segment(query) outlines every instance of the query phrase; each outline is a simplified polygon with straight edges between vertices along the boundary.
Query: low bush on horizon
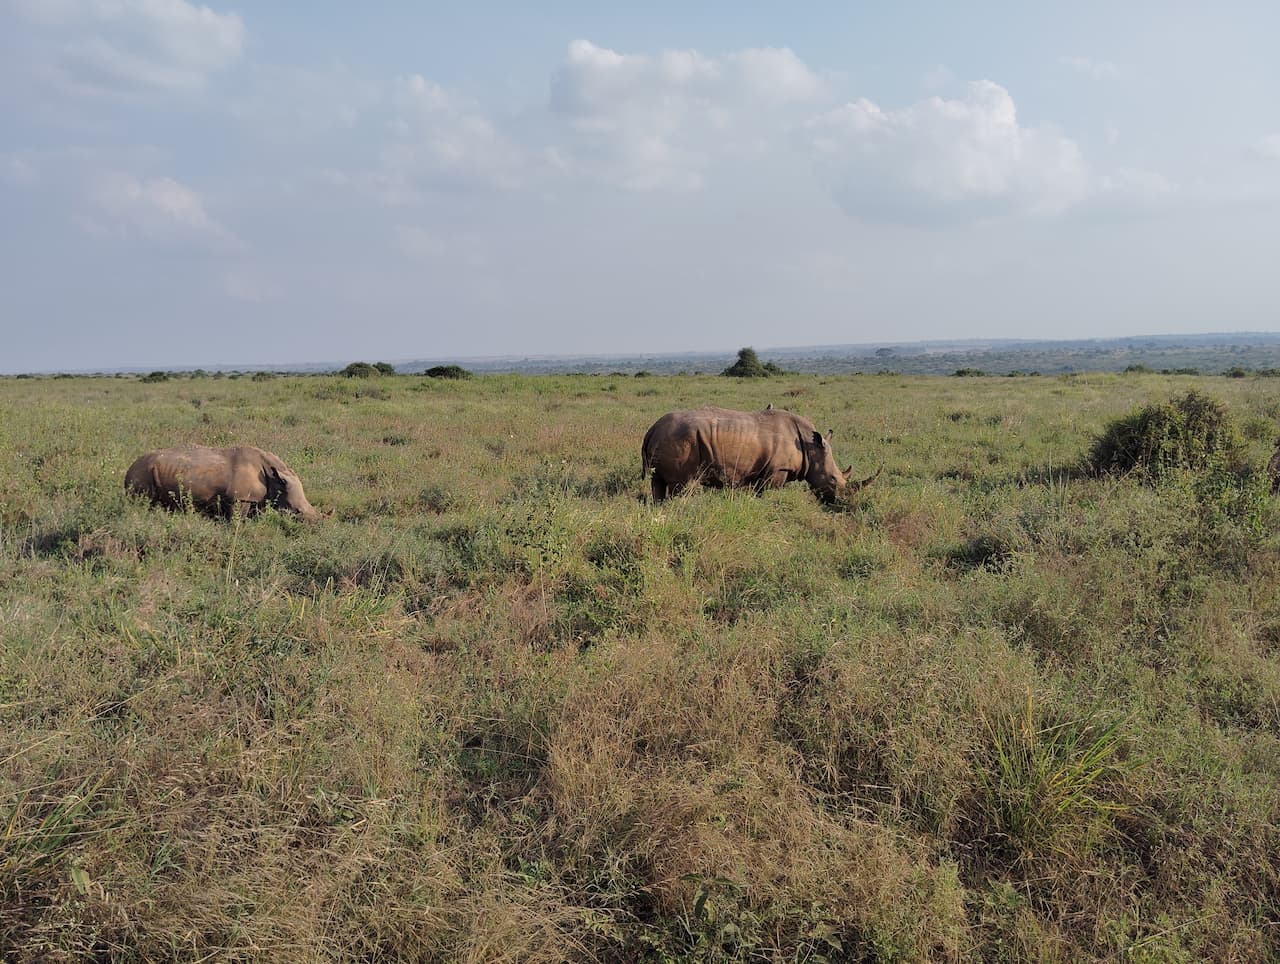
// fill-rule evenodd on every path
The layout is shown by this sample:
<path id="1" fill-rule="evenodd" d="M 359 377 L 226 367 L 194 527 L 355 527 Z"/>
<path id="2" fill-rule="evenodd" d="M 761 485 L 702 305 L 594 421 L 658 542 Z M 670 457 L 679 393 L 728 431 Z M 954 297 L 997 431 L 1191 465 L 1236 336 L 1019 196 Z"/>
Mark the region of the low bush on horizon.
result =
<path id="1" fill-rule="evenodd" d="M 371 363 L 363 362 L 352 362 L 342 369 L 339 374 L 349 378 L 366 378 L 378 375 L 396 375 L 396 370 L 392 364 L 384 362 Z"/>
<path id="2" fill-rule="evenodd" d="M 358 380 L 334 374 L 268 379 L 0 379 L 0 871 L 0 958 L 19 960 L 283 959 L 594 960 L 1269 960 L 1280 956 L 1280 504 L 1249 489 L 1213 489 L 1215 459 L 1248 474 L 1270 457 L 1280 405 L 1273 381 L 1150 374 L 1036 378 L 573 376 Z M 874 484 L 829 510 L 799 484 L 761 495 L 703 490 L 653 506 L 640 475 L 639 439 L 662 412 L 710 403 L 754 411 L 780 402 L 834 430 L 836 456 Z M 328 519 L 310 525 L 274 512 L 233 523 L 155 510 L 122 491 L 123 470 L 142 450 L 185 443 L 258 445 L 283 457 Z M 1163 482 L 1080 469 L 1102 437 L 1149 438 L 1158 465 L 1187 426 L 1199 426 Z M 1184 395 L 1211 383 L 1218 402 Z"/>
<path id="3" fill-rule="evenodd" d="M 472 372 L 456 364 L 434 366 L 425 370 L 423 374 L 428 377 L 434 378 L 451 379 L 469 379 L 474 377 Z"/>

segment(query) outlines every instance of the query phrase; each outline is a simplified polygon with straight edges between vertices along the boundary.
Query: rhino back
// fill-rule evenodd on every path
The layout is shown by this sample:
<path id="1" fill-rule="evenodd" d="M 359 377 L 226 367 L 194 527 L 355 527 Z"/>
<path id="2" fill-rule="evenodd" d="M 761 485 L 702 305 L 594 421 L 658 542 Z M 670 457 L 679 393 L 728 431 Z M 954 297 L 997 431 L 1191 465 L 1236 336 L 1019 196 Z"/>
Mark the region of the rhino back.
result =
<path id="1" fill-rule="evenodd" d="M 126 473 L 126 486 L 151 496 L 154 500 L 178 504 L 188 498 L 196 505 L 202 507 L 236 500 L 255 501 L 261 498 L 260 461 L 257 476 L 252 472 L 253 456 L 239 449 L 227 449 L 191 446 L 157 450 L 140 457 Z"/>
<path id="2" fill-rule="evenodd" d="M 680 475 L 690 471 L 711 471 L 726 484 L 741 484 L 756 481 L 778 471 L 798 472 L 802 459 L 793 415 L 779 410 L 744 412 L 716 407 L 674 412 L 662 418 L 650 431 L 648 449 L 654 463 L 668 462 L 668 470 Z"/>

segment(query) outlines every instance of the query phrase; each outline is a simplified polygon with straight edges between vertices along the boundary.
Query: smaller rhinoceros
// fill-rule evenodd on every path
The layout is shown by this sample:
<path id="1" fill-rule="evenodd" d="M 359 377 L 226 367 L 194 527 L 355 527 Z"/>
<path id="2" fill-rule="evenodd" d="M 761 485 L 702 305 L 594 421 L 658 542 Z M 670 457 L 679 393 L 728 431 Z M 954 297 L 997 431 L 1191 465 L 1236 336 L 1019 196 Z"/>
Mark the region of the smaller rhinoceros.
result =
<path id="1" fill-rule="evenodd" d="M 804 479 L 822 502 L 832 503 L 841 492 L 855 492 L 870 483 L 880 472 L 862 481 L 848 481 L 852 466 L 841 472 L 834 459 L 828 436 L 823 436 L 809 419 L 771 406 L 758 412 L 744 412 L 713 407 L 667 413 L 647 431 L 642 444 L 642 473 L 650 478 L 653 499 L 659 502 L 684 490 L 695 479 L 708 487 L 753 487 L 757 492 Z"/>
<path id="2" fill-rule="evenodd" d="M 129 468 L 125 476 L 125 489 L 151 498 L 152 503 L 170 508 L 184 508 L 189 505 L 198 511 L 211 515 L 253 514 L 269 504 L 282 511 L 291 511 L 308 520 L 316 520 L 320 515 L 307 499 L 300 478 L 275 455 L 252 446 L 220 448 L 192 446 L 156 450 L 140 456 Z"/>

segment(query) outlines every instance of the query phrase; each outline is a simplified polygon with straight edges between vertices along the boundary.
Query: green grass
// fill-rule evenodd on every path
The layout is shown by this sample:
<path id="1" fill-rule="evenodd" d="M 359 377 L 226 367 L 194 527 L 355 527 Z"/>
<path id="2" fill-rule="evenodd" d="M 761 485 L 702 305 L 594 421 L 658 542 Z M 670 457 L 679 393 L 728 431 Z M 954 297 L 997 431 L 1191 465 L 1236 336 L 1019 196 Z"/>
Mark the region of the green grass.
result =
<path id="1" fill-rule="evenodd" d="M 1280 516 L 1264 493 L 1189 470 L 1158 484 L 1082 472 L 1082 461 L 1111 422 L 1193 388 L 1228 405 L 1248 464 L 1264 466 L 1280 422 L 1280 382 L 1131 374 L 1037 379 L 785 376 L 770 379 L 573 377 L 0 380 L 0 956 L 13 959 L 918 960 L 1263 960 L 1280 956 Z M 639 476 L 639 439 L 663 411 L 707 403 L 758 409 L 772 401 L 835 429 L 835 453 L 861 477 L 885 469 L 866 493 L 826 510 L 801 485 L 763 495 L 703 491 L 654 507 Z M 284 457 L 328 518 L 312 526 L 273 513 L 231 523 L 156 511 L 123 494 L 123 470 L 144 449 L 188 442 L 259 445 Z"/>

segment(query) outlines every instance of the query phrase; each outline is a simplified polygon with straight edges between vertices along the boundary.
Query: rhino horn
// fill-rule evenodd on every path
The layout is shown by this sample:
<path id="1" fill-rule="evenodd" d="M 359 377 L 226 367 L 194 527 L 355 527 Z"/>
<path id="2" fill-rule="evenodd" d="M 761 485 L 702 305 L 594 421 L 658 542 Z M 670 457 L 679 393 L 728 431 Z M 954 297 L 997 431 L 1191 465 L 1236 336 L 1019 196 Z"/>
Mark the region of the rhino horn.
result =
<path id="1" fill-rule="evenodd" d="M 877 478 L 878 478 L 883 470 L 882 464 L 872 475 L 863 480 L 848 483 L 847 488 L 852 492 L 857 492 L 869 485 Z M 851 464 L 850 470 L 853 468 Z"/>

